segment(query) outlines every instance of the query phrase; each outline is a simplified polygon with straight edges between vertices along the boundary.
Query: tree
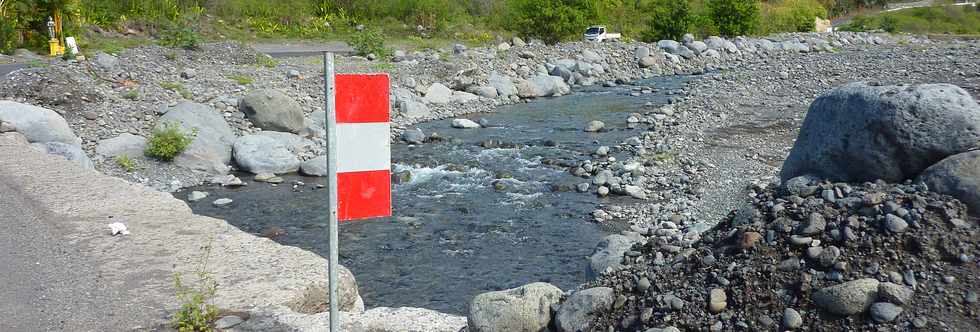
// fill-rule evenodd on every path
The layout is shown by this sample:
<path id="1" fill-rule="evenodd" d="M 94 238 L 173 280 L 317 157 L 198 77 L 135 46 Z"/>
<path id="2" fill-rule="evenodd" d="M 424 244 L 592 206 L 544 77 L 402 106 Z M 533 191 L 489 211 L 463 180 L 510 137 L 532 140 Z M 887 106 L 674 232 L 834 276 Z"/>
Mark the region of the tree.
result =
<path id="1" fill-rule="evenodd" d="M 651 15 L 648 21 L 648 29 L 643 36 L 644 40 L 650 42 L 665 39 L 680 40 L 683 35 L 688 32 L 689 27 L 692 22 L 690 6 L 687 0 L 655 0 L 648 5 L 648 11 Z"/>
<path id="2" fill-rule="evenodd" d="M 720 33 L 726 36 L 731 37 L 750 34 L 756 30 L 760 13 L 760 4 L 758 0 L 712 0 L 707 3 L 709 14 L 718 28 Z"/>
<path id="3" fill-rule="evenodd" d="M 555 43 L 573 34 L 584 31 L 590 20 L 595 19 L 598 15 L 597 3 L 593 0 L 508 0 L 508 16 L 504 23 L 505 27 L 527 36 L 539 38 L 549 43 Z"/>

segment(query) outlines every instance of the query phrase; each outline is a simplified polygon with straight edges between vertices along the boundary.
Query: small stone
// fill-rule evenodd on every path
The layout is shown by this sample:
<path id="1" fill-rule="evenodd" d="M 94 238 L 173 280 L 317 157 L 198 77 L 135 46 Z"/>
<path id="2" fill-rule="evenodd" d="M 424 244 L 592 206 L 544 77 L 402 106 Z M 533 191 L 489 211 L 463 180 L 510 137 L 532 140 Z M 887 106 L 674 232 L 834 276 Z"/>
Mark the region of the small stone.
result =
<path id="1" fill-rule="evenodd" d="M 685 302 L 681 299 L 675 296 L 674 296 L 669 300 L 669 304 L 672 309 L 676 311 L 681 310 L 685 307 Z"/>
<path id="2" fill-rule="evenodd" d="M 893 233 L 903 233 L 907 229 L 908 225 L 906 221 L 899 217 L 895 215 L 891 214 L 887 214 L 885 218 L 886 219 L 885 224 L 886 228 Z"/>
<path id="3" fill-rule="evenodd" d="M 830 246 L 822 251 L 818 257 L 818 261 L 821 266 L 826 267 L 830 267 L 834 265 L 841 254 L 840 249 L 835 246 Z"/>
<path id="4" fill-rule="evenodd" d="M 924 317 L 919 316 L 913 319 L 912 322 L 913 327 L 914 327 L 918 329 L 924 329 L 928 324 L 928 320 Z"/>
<path id="5" fill-rule="evenodd" d="M 800 259 L 796 257 L 791 257 L 784 260 L 779 263 L 778 268 L 781 271 L 794 271 L 800 268 Z"/>
<path id="6" fill-rule="evenodd" d="M 196 202 L 205 198 L 209 195 L 207 194 L 209 193 L 197 191 L 193 191 L 189 194 L 188 195 L 187 200 L 190 202 Z"/>
<path id="7" fill-rule="evenodd" d="M 600 186 L 597 190 L 597 194 L 602 197 L 608 196 L 609 192 L 609 188 L 604 186 Z"/>
<path id="8" fill-rule="evenodd" d="M 233 200 L 228 198 L 222 198 L 215 200 L 213 203 L 214 206 L 219 207 L 227 206 L 233 202 Z"/>
<path id="9" fill-rule="evenodd" d="M 799 328 L 803 326 L 803 321 L 802 317 L 798 311 L 792 308 L 787 308 L 784 310 L 783 321 L 783 326 L 785 329 L 794 330 Z"/>
<path id="10" fill-rule="evenodd" d="M 822 214 L 816 213 L 811 213 L 805 226 L 801 227 L 798 232 L 801 235 L 813 235 L 818 234 L 823 232 L 826 227 L 826 223 L 825 219 Z"/>
<path id="11" fill-rule="evenodd" d="M 581 183 L 576 186 L 576 190 L 581 193 L 588 192 L 591 185 L 588 183 Z"/>
<path id="12" fill-rule="evenodd" d="M 638 281 L 637 285 L 637 289 L 642 292 L 644 292 L 651 287 L 651 283 L 650 281 L 647 277 L 643 277 Z"/>
<path id="13" fill-rule="evenodd" d="M 758 242 L 762 239 L 762 235 L 757 232 L 744 232 L 741 237 L 739 244 L 740 248 L 746 250 L 754 248 Z"/>
<path id="14" fill-rule="evenodd" d="M 806 251 L 807 257 L 811 259 L 815 259 L 819 257 L 819 255 L 823 252 L 823 248 L 821 247 L 808 247 Z"/>
<path id="15" fill-rule="evenodd" d="M 281 177 L 274 177 L 267 179 L 266 182 L 272 184 L 279 184 L 284 182 L 285 180 Z"/>
<path id="16" fill-rule="evenodd" d="M 956 278 L 953 276 L 944 276 L 943 278 L 943 282 L 947 284 L 951 284 L 951 283 L 955 282 Z"/>
<path id="17" fill-rule="evenodd" d="M 596 150 L 595 154 L 598 156 L 603 157 L 608 155 L 609 151 L 609 147 L 607 146 L 601 146 Z"/>
<path id="18" fill-rule="evenodd" d="M 870 306 L 877 297 L 879 281 L 871 278 L 865 278 L 851 281 L 836 285 L 823 288 L 813 293 L 812 298 L 813 302 L 819 307 L 831 313 L 848 316 L 863 312 Z"/>
<path id="19" fill-rule="evenodd" d="M 254 181 L 259 182 L 266 182 L 270 179 L 276 177 L 275 174 L 269 173 L 258 173 L 253 179 Z"/>
<path id="20" fill-rule="evenodd" d="M 870 309 L 871 316 L 873 320 L 880 323 L 890 322 L 894 321 L 902 312 L 904 310 L 900 307 L 894 304 L 886 302 L 879 302 L 873 304 Z"/>
<path id="21" fill-rule="evenodd" d="M 724 310 L 727 306 L 727 296 L 724 290 L 720 288 L 715 288 L 710 290 L 709 295 L 709 310 L 713 313 L 718 313 Z"/>
<path id="22" fill-rule="evenodd" d="M 810 245 L 813 241 L 813 238 L 809 237 L 803 237 L 794 235 L 790 237 L 790 241 L 793 245 L 798 246 L 806 246 Z"/>
<path id="23" fill-rule="evenodd" d="M 229 315 L 215 321 L 215 328 L 221 330 L 227 329 L 231 328 L 240 324 L 245 320 L 237 316 L 233 315 Z"/>
<path id="24" fill-rule="evenodd" d="M 594 120 L 588 123 L 584 129 L 584 131 L 589 132 L 597 132 L 601 130 L 605 127 L 605 125 L 602 121 Z"/>
<path id="25" fill-rule="evenodd" d="M 978 301 L 978 294 L 974 291 L 970 290 L 972 291 L 967 291 L 965 295 L 964 294 L 964 299 L 966 303 L 977 303 Z"/>
<path id="26" fill-rule="evenodd" d="M 880 299 L 898 305 L 903 306 L 910 303 L 914 292 L 914 290 L 906 286 L 888 282 L 879 283 L 879 287 L 878 291 Z"/>

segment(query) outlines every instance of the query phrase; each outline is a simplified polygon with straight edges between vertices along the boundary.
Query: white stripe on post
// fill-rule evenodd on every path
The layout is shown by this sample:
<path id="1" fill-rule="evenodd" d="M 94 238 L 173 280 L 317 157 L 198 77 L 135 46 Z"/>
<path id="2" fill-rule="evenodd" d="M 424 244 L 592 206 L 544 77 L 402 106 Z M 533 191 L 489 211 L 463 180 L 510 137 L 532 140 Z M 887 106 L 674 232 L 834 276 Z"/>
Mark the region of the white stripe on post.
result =
<path id="1" fill-rule="evenodd" d="M 338 123 L 336 128 L 338 141 L 337 149 L 338 157 L 338 172 L 358 172 L 363 171 L 386 170 L 390 169 L 390 124 L 386 122 L 376 123 Z"/>

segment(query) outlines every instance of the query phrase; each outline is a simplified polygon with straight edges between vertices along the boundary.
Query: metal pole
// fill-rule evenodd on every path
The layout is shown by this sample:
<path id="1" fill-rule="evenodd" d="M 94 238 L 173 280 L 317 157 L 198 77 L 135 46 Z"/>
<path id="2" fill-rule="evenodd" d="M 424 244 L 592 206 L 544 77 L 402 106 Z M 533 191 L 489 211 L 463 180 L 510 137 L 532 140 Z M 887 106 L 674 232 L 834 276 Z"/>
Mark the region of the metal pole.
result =
<path id="1" fill-rule="evenodd" d="M 340 316 L 338 310 L 338 235 L 337 174 L 337 143 L 335 99 L 335 79 L 334 54 L 325 51 L 324 58 L 326 127 L 326 132 L 328 183 L 328 202 L 329 210 L 328 217 L 329 251 L 328 260 L 329 286 L 330 332 L 338 332 Z"/>

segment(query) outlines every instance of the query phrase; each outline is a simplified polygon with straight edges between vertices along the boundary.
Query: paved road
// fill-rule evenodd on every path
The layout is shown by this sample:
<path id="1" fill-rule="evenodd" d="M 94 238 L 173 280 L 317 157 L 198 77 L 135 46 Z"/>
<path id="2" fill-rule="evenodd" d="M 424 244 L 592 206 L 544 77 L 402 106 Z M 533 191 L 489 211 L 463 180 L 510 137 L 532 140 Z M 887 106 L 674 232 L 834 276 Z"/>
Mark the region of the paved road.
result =
<path id="1" fill-rule="evenodd" d="M 255 49 L 276 58 L 310 56 L 322 54 L 324 52 L 332 52 L 337 54 L 350 55 L 355 53 L 354 49 L 345 43 L 338 41 L 332 42 L 324 42 L 320 43 L 312 42 L 292 42 L 270 43 L 258 43 L 251 45 Z"/>
<path id="2" fill-rule="evenodd" d="M 0 64 L 0 77 L 2 77 L 11 72 L 19 69 L 26 68 L 27 66 L 23 64 Z"/>
<path id="3" fill-rule="evenodd" d="M 140 308 L 138 299 L 125 299 L 112 289 L 96 270 L 89 257 L 73 248 L 63 235 L 68 231 L 59 226 L 60 218 L 48 214 L 43 208 L 24 198 L 23 192 L 9 185 L 9 181 L 0 175 L 0 285 L 0 331 L 129 331 L 141 323 L 160 320 L 146 317 L 158 313 L 146 312 Z"/>

